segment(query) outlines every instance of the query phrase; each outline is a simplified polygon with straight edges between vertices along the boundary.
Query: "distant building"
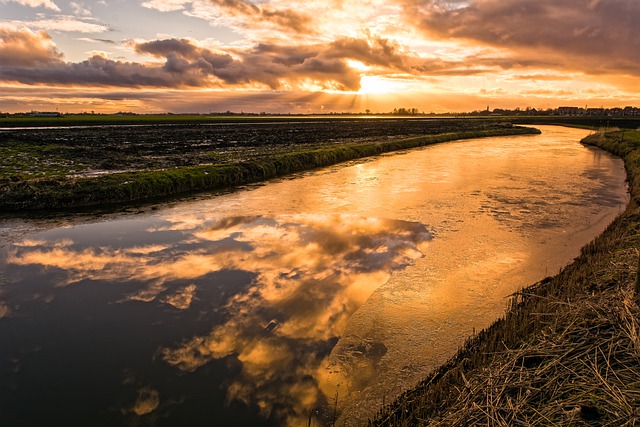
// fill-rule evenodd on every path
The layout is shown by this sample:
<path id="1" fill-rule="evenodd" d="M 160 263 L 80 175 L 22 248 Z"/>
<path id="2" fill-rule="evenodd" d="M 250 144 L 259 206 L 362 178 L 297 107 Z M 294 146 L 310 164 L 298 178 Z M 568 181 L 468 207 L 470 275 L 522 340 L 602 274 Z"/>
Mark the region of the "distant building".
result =
<path id="1" fill-rule="evenodd" d="M 32 112 L 28 114 L 28 117 L 63 117 L 61 116 L 63 115 L 58 112 Z"/>
<path id="2" fill-rule="evenodd" d="M 558 108 L 558 111 L 559 115 L 568 116 L 575 116 L 579 115 L 582 108 L 578 107 L 575 107 L 563 106 Z"/>
<path id="3" fill-rule="evenodd" d="M 592 116 L 602 116 L 606 114 L 606 110 L 602 108 L 589 108 L 585 110 L 585 115 Z"/>
<path id="4" fill-rule="evenodd" d="M 558 108 L 558 114 L 564 116 L 594 116 L 598 117 L 607 116 L 611 117 L 634 116 L 640 116 L 640 108 L 636 107 L 628 106 L 623 109 L 618 107 L 610 108 L 587 108 L 563 106 Z"/>

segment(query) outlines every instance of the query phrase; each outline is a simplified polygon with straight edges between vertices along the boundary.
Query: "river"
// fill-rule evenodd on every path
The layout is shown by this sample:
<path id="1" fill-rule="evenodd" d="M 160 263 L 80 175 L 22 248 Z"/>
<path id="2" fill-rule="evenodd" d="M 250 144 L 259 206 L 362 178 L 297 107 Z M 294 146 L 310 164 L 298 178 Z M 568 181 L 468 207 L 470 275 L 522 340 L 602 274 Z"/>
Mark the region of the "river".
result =
<path id="1" fill-rule="evenodd" d="M 589 131 L 541 125 L 542 135 L 490 138 L 448 143 L 357 161 L 244 188 L 227 194 L 205 195 L 116 214 L 62 216 L 54 219 L 2 219 L 0 225 L 0 424 L 64 426 L 171 425 L 359 425 L 384 403 L 425 377 L 430 370 L 447 360 L 469 335 L 489 325 L 504 312 L 508 295 L 558 271 L 621 212 L 628 201 L 623 163 L 602 151 L 578 144 Z"/>

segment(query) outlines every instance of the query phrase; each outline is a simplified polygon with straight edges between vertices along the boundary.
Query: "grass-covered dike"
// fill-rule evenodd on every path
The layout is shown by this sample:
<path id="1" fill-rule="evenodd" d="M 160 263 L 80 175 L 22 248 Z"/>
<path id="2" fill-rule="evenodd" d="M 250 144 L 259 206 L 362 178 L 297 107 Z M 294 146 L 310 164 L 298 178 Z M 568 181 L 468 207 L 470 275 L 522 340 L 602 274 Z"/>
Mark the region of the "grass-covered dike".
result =
<path id="1" fill-rule="evenodd" d="M 458 132 L 447 132 L 402 138 L 352 139 L 346 142 L 317 143 L 310 145 L 269 145 L 233 148 L 226 147 L 223 151 L 198 152 L 192 148 L 204 140 L 200 134 L 195 142 L 171 141 L 163 144 L 166 156 L 153 156 L 147 151 L 140 150 L 128 155 L 127 150 L 137 145 L 128 141 L 136 135 L 125 135 L 117 148 L 101 145 L 90 153 L 89 143 L 78 142 L 73 146 L 64 133 L 58 138 L 39 143 L 29 140 L 29 134 L 16 133 L 12 140 L 10 135 L 0 148 L 6 151 L 1 161 L 7 162 L 0 177 L 0 211 L 55 210 L 136 202 L 206 190 L 211 190 L 261 181 L 293 173 L 392 151 L 413 148 L 446 141 L 492 136 L 540 133 L 535 129 L 500 123 L 471 125 Z M 99 174 L 75 173 L 96 159 L 96 151 L 110 158 L 103 163 L 121 163 L 125 171 L 103 171 Z M 170 163 L 166 161 L 176 152 L 185 153 L 188 146 L 191 151 L 188 156 L 180 155 Z M 151 132 L 154 128 L 141 128 L 139 132 Z M 133 161 L 138 163 L 137 167 L 126 166 Z M 149 168 L 148 164 L 156 164 L 161 167 Z"/>
<path id="2" fill-rule="evenodd" d="M 589 426 L 593 425 L 628 426 L 640 424 L 640 213 L 640 131 L 597 132 L 584 139 L 582 143 L 602 148 L 622 158 L 625 163 L 629 182 L 630 202 L 626 210 L 597 238 L 582 249 L 581 255 L 554 277 L 549 277 L 514 295 L 505 316 L 466 342 L 456 355 L 414 388 L 404 393 L 391 404 L 383 408 L 369 424 L 379 426 L 463 426 L 472 425 L 495 426 Z"/>

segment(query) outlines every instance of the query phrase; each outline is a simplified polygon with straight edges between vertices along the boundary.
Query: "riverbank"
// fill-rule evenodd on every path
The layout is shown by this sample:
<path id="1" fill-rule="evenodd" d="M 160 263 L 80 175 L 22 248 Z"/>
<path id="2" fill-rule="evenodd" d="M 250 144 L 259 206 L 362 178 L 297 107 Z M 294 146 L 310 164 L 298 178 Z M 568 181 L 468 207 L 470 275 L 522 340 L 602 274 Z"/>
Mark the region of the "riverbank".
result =
<path id="1" fill-rule="evenodd" d="M 173 140 L 154 145 L 137 144 L 135 133 L 157 132 L 156 128 L 132 128 L 127 135 L 117 135 L 123 140 L 110 145 L 101 140 L 104 129 L 82 129 L 87 135 L 72 144 L 66 134 L 51 140 L 51 129 L 42 135 L 50 140 L 42 142 L 27 132 L 3 134 L 3 172 L 0 176 L 0 211 L 55 210 L 131 203 L 257 182 L 293 173 L 383 153 L 413 148 L 441 142 L 482 137 L 508 135 L 537 134 L 539 130 L 495 122 L 467 121 L 460 131 L 451 131 L 451 126 L 461 126 L 452 121 L 429 123 L 433 133 L 407 137 L 377 134 L 375 140 L 354 133 L 349 139 L 302 145 L 287 144 L 285 135 L 282 143 L 241 146 L 226 146 L 214 149 L 200 147 L 204 142 L 216 137 L 212 129 L 199 130 L 195 140 Z M 171 131 L 193 132 L 193 127 L 181 129 L 171 128 Z"/>
<path id="2" fill-rule="evenodd" d="M 640 231 L 640 132 L 630 130 L 589 135 L 582 143 L 599 147 L 621 157 L 625 162 L 629 182 L 630 200 L 628 207 L 599 237 L 582 249 L 581 255 L 554 277 L 550 277 L 514 295 L 505 316 L 469 340 L 457 354 L 413 389 L 405 392 L 393 403 L 383 408 L 370 424 L 378 426 L 454 425 L 634 425 L 640 421 L 640 309 L 638 305 L 640 286 L 639 265 Z"/>

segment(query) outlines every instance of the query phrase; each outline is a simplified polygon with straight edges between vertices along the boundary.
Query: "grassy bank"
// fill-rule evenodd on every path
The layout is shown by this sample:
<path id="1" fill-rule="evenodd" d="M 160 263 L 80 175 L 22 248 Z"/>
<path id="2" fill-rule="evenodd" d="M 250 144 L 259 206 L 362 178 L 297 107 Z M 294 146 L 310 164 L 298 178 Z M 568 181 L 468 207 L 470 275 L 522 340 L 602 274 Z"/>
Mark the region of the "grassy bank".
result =
<path id="1" fill-rule="evenodd" d="M 638 304 L 640 286 L 639 269 L 640 229 L 640 132 L 628 130 L 588 136 L 583 142 L 600 147 L 624 159 L 630 185 L 631 200 L 625 212 L 601 235 L 582 249 L 581 255 L 554 277 L 548 278 L 514 295 L 505 317 L 469 340 L 450 361 L 427 376 L 425 380 L 382 409 L 370 424 L 378 426 L 451 426 L 484 425 L 496 426 L 533 425 L 635 425 L 640 423 L 640 311 Z"/>
<path id="2" fill-rule="evenodd" d="M 632 129 L 634 130 L 640 128 L 640 118 L 626 117 L 598 117 L 582 116 L 578 117 L 564 116 L 515 116 L 511 117 L 505 117 L 505 120 L 515 124 L 544 125 L 559 125 L 597 129 L 606 127 L 613 128 Z"/>
<path id="3" fill-rule="evenodd" d="M 308 147 L 285 147 L 279 151 L 275 150 L 266 154 L 237 156 L 240 160 L 182 166 L 152 170 L 137 170 L 132 172 L 108 173 L 95 176 L 74 175 L 69 172 L 71 167 L 78 166 L 72 157 L 81 158 L 85 146 L 72 147 L 44 145 L 29 148 L 31 154 L 36 150 L 47 159 L 45 167 L 35 176 L 24 168 L 36 168 L 43 164 L 30 158 L 20 165 L 19 156 L 28 150 L 19 144 L 15 145 L 14 151 L 5 156 L 19 163 L 15 166 L 9 165 L 0 179 L 0 209 L 6 211 L 45 209 L 61 209 L 133 202 L 197 191 L 216 189 L 260 181 L 297 172 L 391 151 L 413 148 L 446 141 L 492 136 L 539 133 L 535 129 L 496 124 L 487 127 L 463 131 L 376 142 L 360 142 L 330 143 Z M 68 153 L 61 154 L 63 149 L 68 149 Z"/>

